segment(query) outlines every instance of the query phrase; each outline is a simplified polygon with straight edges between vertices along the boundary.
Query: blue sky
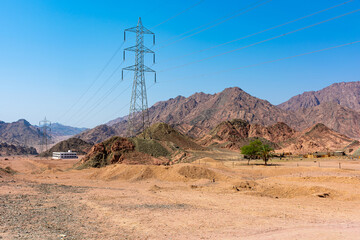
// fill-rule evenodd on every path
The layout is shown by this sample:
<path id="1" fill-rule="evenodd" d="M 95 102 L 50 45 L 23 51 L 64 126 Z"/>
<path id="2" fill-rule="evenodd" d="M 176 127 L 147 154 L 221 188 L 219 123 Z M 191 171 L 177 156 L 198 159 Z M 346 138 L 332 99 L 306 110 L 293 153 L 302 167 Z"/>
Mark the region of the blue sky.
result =
<path id="1" fill-rule="evenodd" d="M 133 57 L 128 52 L 126 61 L 122 64 L 122 51 L 117 54 L 99 78 L 94 80 L 106 63 L 123 42 L 123 30 L 136 25 L 138 17 L 142 17 L 143 25 L 156 33 L 157 42 L 155 47 L 157 63 L 153 66 L 149 55 L 146 59 L 147 65 L 157 71 L 157 84 L 153 86 L 152 74 L 146 75 L 149 105 L 181 95 L 188 96 L 196 92 L 215 93 L 229 87 L 237 86 L 254 96 L 267 100 L 273 104 L 278 104 L 303 91 L 318 90 L 335 82 L 350 81 L 359 81 L 360 44 L 356 44 L 286 60 L 232 71 L 227 70 L 235 68 L 291 56 L 360 40 L 360 11 L 295 33 L 230 53 L 196 63 L 186 64 L 261 41 L 344 14 L 360 8 L 359 0 L 355 0 L 330 10 L 267 32 L 203 52 L 185 56 L 184 55 L 252 34 L 345 2 L 337 0 L 273 0 L 248 12 L 233 18 L 198 34 L 172 44 L 182 33 L 234 14 L 247 6 L 262 3 L 254 0 L 154 1 L 126 1 L 22 0 L 1 0 L 0 13 L 0 120 L 10 122 L 25 118 L 35 125 L 45 116 L 52 121 L 74 126 L 92 127 L 127 114 L 131 91 L 132 73 L 127 74 L 121 83 L 121 71 L 117 71 L 110 77 L 115 68 L 133 65 Z M 134 45 L 134 38 L 130 35 L 123 47 Z M 146 37 L 146 45 L 152 46 L 152 38 Z M 113 86 L 117 86 L 111 93 L 107 94 Z M 219 71 L 225 71 L 220 74 L 213 74 Z M 179 15 L 184 10 L 193 7 Z"/>

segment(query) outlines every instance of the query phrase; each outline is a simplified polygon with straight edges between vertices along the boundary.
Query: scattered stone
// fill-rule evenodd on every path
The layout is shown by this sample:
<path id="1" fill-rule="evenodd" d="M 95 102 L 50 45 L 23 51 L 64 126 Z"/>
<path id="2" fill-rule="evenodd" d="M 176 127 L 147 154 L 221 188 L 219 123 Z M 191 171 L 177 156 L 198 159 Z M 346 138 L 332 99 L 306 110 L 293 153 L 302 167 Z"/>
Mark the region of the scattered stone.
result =
<path id="1" fill-rule="evenodd" d="M 330 193 L 324 193 L 322 194 L 318 194 L 317 196 L 321 198 L 326 198 L 330 197 Z"/>

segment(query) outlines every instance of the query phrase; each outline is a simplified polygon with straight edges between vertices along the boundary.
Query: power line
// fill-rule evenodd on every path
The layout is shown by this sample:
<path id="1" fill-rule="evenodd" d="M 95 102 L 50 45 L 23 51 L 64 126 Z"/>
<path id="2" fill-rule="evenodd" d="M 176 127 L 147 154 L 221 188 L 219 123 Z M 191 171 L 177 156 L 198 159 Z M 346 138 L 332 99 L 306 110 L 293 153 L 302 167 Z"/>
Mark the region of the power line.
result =
<path id="1" fill-rule="evenodd" d="M 128 87 L 127 87 L 114 98 L 107 104 L 97 112 L 95 113 L 99 115 L 100 115 L 100 113 L 104 111 L 107 107 L 112 106 L 112 105 L 115 101 L 119 99 L 119 97 L 129 90 L 131 88 L 132 84 L 129 84 Z M 119 111 L 123 110 L 124 108 L 123 106 Z M 127 106 L 130 104 L 128 103 L 125 105 Z"/>
<path id="2" fill-rule="evenodd" d="M 239 38 L 223 43 L 210 47 L 199 50 L 186 54 L 172 58 L 165 59 L 164 62 L 168 62 L 170 60 L 174 59 L 179 60 L 177 59 L 203 52 L 209 50 L 213 49 L 239 41 L 256 35 L 273 30 L 280 27 L 299 21 L 310 17 L 319 14 L 330 10 L 344 5 L 354 1 L 355 0 L 350 0 L 334 6 L 318 11 L 314 13 L 310 14 L 282 24 L 263 30 L 246 36 Z"/>
<path id="3" fill-rule="evenodd" d="M 260 63 L 252 64 L 234 68 L 218 71 L 205 74 L 197 75 L 189 77 L 185 77 L 177 79 L 176 80 L 186 79 L 191 78 L 208 76 L 210 75 L 212 76 L 217 74 L 224 73 L 236 70 L 249 68 L 258 66 L 266 64 L 271 63 L 277 62 L 298 57 L 312 54 L 330 50 L 346 46 L 353 45 L 359 43 L 360 43 L 360 39 L 359 41 L 355 41 L 339 45 L 322 49 L 304 53 L 286 57 L 272 60 L 266 61 Z"/>
<path id="4" fill-rule="evenodd" d="M 179 16 L 195 7 L 205 1 L 206 0 L 201 0 L 199 1 L 182 11 L 177 14 L 176 14 L 173 16 L 154 26 L 150 28 L 152 28 L 153 29 L 173 19 Z"/>
<path id="5" fill-rule="evenodd" d="M 91 88 L 97 80 L 98 80 L 105 70 L 109 65 L 121 49 L 123 46 L 125 42 L 124 41 L 111 57 L 105 65 L 101 70 L 97 76 L 94 80 L 86 90 L 74 104 L 62 115 L 61 115 L 59 119 L 61 119 L 69 113 L 82 99 L 85 95 Z M 178 13 L 162 22 L 154 26 L 153 28 L 155 28 L 179 16 L 195 7 L 205 1 L 206 0 L 201 0 L 184 10 Z M 79 108 L 81 109 L 89 102 L 88 100 L 82 108 Z"/>
<path id="6" fill-rule="evenodd" d="M 148 107 L 146 86 L 145 79 L 145 72 L 153 72 L 155 75 L 155 83 L 156 81 L 156 72 L 144 64 L 145 53 L 149 53 L 153 54 L 155 63 L 155 53 L 148 48 L 144 44 L 144 35 L 146 34 L 153 35 L 153 40 L 155 44 L 155 34 L 143 26 L 141 18 L 139 18 L 137 26 L 131 28 L 125 29 L 124 34 L 127 32 L 131 32 L 136 33 L 136 45 L 125 49 L 124 52 L 124 58 L 125 56 L 125 51 L 131 51 L 135 53 L 135 64 L 131 66 L 122 69 L 123 72 L 125 70 L 130 71 L 134 71 L 134 77 L 132 91 L 129 114 L 128 121 L 128 136 L 134 136 L 139 132 L 145 131 L 146 128 L 150 126 L 149 121 Z M 140 113 L 142 122 L 141 123 L 137 123 L 136 118 Z"/>
<path id="7" fill-rule="evenodd" d="M 108 96 L 122 83 L 121 81 L 117 81 L 113 86 L 113 87 L 110 88 L 98 101 L 94 103 L 86 113 L 81 116 L 79 116 L 79 120 L 74 124 L 76 125 L 82 121 L 98 107 L 107 97 Z"/>
<path id="8" fill-rule="evenodd" d="M 338 48 L 356 44 L 360 43 L 360 40 L 352 42 L 351 42 L 339 45 L 313 51 L 295 55 L 290 56 L 282 58 L 266 61 L 259 63 L 233 68 L 215 72 L 213 72 L 205 74 L 197 75 L 175 79 L 177 81 L 179 80 L 193 78 L 198 77 L 202 77 L 212 75 L 219 74 L 232 71 L 254 67 L 259 66 L 266 64 L 277 62 L 285 60 L 317 53 L 326 51 Z M 148 89 L 152 88 L 154 86 L 162 83 L 161 81 L 156 84 L 155 83 L 151 85 Z M 122 110 L 130 104 L 128 102 L 127 104 L 123 106 L 120 110 Z M 115 113 L 117 114 L 110 118 L 115 118 L 118 113 Z"/>
<path id="9" fill-rule="evenodd" d="M 123 62 L 123 60 L 114 70 L 110 75 L 96 91 L 89 99 L 90 100 L 85 101 L 85 102 L 80 109 L 84 109 L 87 104 L 89 104 L 89 103 L 99 92 L 107 83 L 114 75 L 120 68 L 122 66 Z M 79 112 L 75 112 L 69 119 L 67 122 L 68 122 L 72 119 L 77 115 L 79 115 L 80 117 Z"/>
<path id="10" fill-rule="evenodd" d="M 198 31 L 186 36 L 162 46 L 158 47 L 158 49 L 161 49 L 174 44 L 180 41 L 184 40 L 188 38 L 196 35 L 200 33 L 215 27 L 228 21 L 234 18 L 244 14 L 262 6 L 274 0 L 260 0 L 253 4 L 251 4 L 247 6 L 236 11 L 234 12 L 237 14 L 232 14 L 229 16 L 223 17 L 216 20 L 208 24 L 203 25 L 187 32 L 174 37 L 172 38 L 175 38 L 179 36 L 185 35 L 194 31 L 198 29 L 202 29 Z M 209 25 L 213 23 L 215 24 L 211 25 Z"/>
<path id="11" fill-rule="evenodd" d="M 131 104 L 129 103 L 125 104 L 121 109 L 120 107 L 119 113 L 117 111 L 116 114 L 115 114 L 111 117 L 110 117 L 111 119 L 115 118 L 120 112 L 121 111 L 123 110 Z M 154 83 L 149 87 L 146 89 L 148 90 L 155 86 L 157 84 L 155 83 Z M 131 85 L 127 88 L 129 89 L 131 86 Z M 112 100 L 114 101 L 117 99 Z"/>
<path id="12" fill-rule="evenodd" d="M 208 57 L 195 61 L 184 64 L 159 71 L 159 72 L 163 72 L 191 65 L 197 63 L 201 62 L 217 57 L 221 56 L 238 51 L 247 48 L 266 42 L 282 37 L 313 27 L 321 24 L 324 23 L 340 18 L 351 14 L 360 11 L 360 9 L 356 9 L 356 10 L 337 16 L 320 22 L 304 27 L 300 28 L 296 30 L 285 33 L 268 39 L 264 40 L 245 46 L 235 49 L 218 54 Z"/>
<path id="13" fill-rule="evenodd" d="M 83 117 L 74 124 L 77 125 L 84 122 L 84 118 L 85 120 L 91 113 L 92 112 L 109 96 L 110 96 L 110 94 L 116 90 L 118 86 L 122 83 L 122 81 L 118 81 L 115 85 L 106 92 L 99 101 L 95 103 L 92 107 L 86 114 L 82 116 Z M 121 92 L 118 96 L 105 106 L 109 106 L 127 90 L 131 87 L 127 87 L 126 89 Z M 106 107 L 102 107 L 100 111 L 94 112 L 97 114 L 98 114 L 103 111 Z"/>
<path id="14" fill-rule="evenodd" d="M 124 43 L 124 41 L 116 50 L 97 75 L 86 90 L 84 91 L 78 99 L 78 100 L 74 102 L 66 112 L 58 118 L 58 122 L 60 120 L 70 112 L 82 99 L 85 95 L 91 88 L 104 72 L 109 65 L 121 49 L 123 47 Z"/>

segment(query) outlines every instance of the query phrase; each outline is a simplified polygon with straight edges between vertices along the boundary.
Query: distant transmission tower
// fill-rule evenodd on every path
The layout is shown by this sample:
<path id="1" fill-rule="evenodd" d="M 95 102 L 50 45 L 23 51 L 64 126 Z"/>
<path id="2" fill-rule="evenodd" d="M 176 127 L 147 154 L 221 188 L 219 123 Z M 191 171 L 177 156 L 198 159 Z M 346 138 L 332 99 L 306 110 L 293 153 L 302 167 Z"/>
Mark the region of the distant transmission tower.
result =
<path id="1" fill-rule="evenodd" d="M 145 79 L 145 72 L 155 72 L 155 84 L 156 82 L 156 72 L 148 67 L 144 65 L 144 59 L 145 53 L 153 53 L 153 63 L 155 63 L 155 53 L 148 48 L 144 46 L 144 34 L 153 34 L 153 44 L 155 44 L 155 34 L 149 30 L 145 28 L 142 24 L 141 18 L 139 18 L 138 23 L 136 27 L 129 28 L 124 31 L 124 42 L 126 39 L 126 32 L 132 32 L 136 33 L 136 45 L 128 48 L 124 49 L 123 57 L 125 61 L 125 51 L 131 51 L 135 52 L 135 65 L 127 67 L 122 69 L 122 80 L 123 78 L 123 71 L 125 70 L 134 71 L 134 77 L 132 90 L 132 94 L 130 104 L 130 108 L 128 120 L 128 136 L 135 136 L 136 133 L 144 131 L 148 127 L 150 126 L 149 118 L 147 97 Z M 137 118 L 141 116 L 141 119 Z M 145 138 L 145 132 L 144 135 Z"/>
<path id="2" fill-rule="evenodd" d="M 47 151 L 48 149 L 48 139 L 49 135 L 51 132 L 51 122 L 46 119 L 46 116 L 43 120 L 39 122 L 40 132 L 40 152 Z"/>

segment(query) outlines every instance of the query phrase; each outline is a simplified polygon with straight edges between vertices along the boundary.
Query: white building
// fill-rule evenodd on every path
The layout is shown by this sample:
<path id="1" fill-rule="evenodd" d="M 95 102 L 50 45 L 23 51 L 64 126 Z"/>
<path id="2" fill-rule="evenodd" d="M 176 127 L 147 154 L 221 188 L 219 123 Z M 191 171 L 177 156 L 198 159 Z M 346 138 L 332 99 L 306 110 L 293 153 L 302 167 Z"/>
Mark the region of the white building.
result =
<path id="1" fill-rule="evenodd" d="M 70 149 L 68 152 L 53 152 L 52 160 L 53 159 L 73 159 L 78 158 L 76 152 L 72 152 Z"/>

